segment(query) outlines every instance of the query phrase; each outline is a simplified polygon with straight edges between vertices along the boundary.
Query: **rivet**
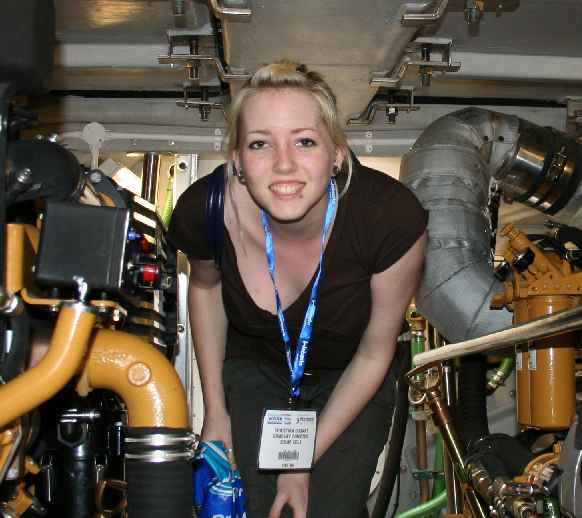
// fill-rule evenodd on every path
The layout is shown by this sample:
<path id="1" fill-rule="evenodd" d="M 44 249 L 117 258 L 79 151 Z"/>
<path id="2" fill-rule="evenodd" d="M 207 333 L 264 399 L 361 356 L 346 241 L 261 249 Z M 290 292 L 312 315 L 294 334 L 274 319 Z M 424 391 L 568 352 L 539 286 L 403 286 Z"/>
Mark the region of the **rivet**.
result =
<path id="1" fill-rule="evenodd" d="M 142 386 L 146 384 L 150 381 L 151 377 L 151 371 L 148 365 L 144 363 L 140 362 L 136 362 L 129 367 L 128 372 L 128 379 L 131 384 L 137 386 Z"/>

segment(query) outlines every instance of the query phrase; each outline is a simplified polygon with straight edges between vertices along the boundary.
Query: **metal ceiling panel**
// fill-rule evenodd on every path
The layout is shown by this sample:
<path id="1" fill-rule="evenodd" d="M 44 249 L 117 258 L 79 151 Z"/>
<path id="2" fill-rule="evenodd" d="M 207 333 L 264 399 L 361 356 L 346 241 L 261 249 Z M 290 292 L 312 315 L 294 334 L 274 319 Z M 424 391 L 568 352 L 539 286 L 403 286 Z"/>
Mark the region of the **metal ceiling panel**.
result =
<path id="1" fill-rule="evenodd" d="M 309 0 L 257 0 L 252 3 L 252 16 L 249 22 L 224 21 L 225 52 L 227 61 L 231 67 L 252 72 L 262 65 L 283 58 L 297 60 L 323 73 L 339 98 L 340 109 L 345 118 L 364 109 L 375 91 L 369 86 L 371 72 L 392 69 L 399 59 L 404 49 L 416 33 L 417 28 L 403 26 L 400 22 L 401 1 L 373 0 L 324 0 L 316 2 Z"/>

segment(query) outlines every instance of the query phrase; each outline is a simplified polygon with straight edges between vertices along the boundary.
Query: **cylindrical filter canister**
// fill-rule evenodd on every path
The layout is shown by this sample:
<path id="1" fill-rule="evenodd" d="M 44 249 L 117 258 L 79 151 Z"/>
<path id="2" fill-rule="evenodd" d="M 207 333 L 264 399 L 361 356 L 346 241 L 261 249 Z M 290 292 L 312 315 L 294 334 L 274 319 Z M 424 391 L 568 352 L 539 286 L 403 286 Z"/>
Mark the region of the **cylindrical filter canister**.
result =
<path id="1" fill-rule="evenodd" d="M 575 333 L 566 333 L 557 336 L 530 342 L 519 347 L 516 353 L 518 423 L 523 427 L 547 430 L 557 430 L 570 428 L 575 415 L 575 349 L 577 337 Z M 563 295 L 555 296 L 539 296 L 513 301 L 515 324 L 521 324 L 534 319 L 572 308 L 577 304 L 577 297 Z"/>

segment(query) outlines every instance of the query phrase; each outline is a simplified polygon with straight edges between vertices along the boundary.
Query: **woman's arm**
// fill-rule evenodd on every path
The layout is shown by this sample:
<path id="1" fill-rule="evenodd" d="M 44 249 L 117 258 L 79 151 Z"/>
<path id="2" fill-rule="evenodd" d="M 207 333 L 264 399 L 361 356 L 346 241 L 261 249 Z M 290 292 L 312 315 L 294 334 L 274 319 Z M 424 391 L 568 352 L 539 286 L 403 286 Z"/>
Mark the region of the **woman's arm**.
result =
<path id="1" fill-rule="evenodd" d="M 423 265 L 426 234 L 424 234 L 396 263 L 383 272 L 373 275 L 371 280 L 372 306 L 370 319 L 356 353 L 337 384 L 319 418 L 315 455 L 315 462 L 319 459 L 337 438 L 355 419 L 381 386 L 391 364 L 406 309 L 417 288 Z"/>
<path id="2" fill-rule="evenodd" d="M 202 386 L 204 409 L 204 423 L 202 433 L 202 440 L 219 440 L 224 442 L 226 448 L 232 448 L 232 439 L 230 425 L 230 419 L 226 408 L 222 377 L 222 373 L 225 351 L 227 321 L 222 300 L 221 279 L 221 274 L 216 268 L 213 261 L 190 261 L 191 269 L 188 292 L 188 303 L 189 315 L 196 358 L 199 370 Z"/>
<path id="3" fill-rule="evenodd" d="M 319 418 L 316 441 L 315 463 L 355 419 L 378 390 L 386 376 L 394 354 L 405 311 L 416 290 L 422 269 L 426 237 L 424 233 L 405 255 L 385 271 L 374 275 L 371 280 L 372 308 L 370 319 L 356 353 L 337 384 Z M 284 473 L 278 476 L 277 494 L 268 518 L 278 518 L 286 503 L 292 508 L 294 518 L 302 518 L 306 517 L 309 480 L 309 473 Z"/>

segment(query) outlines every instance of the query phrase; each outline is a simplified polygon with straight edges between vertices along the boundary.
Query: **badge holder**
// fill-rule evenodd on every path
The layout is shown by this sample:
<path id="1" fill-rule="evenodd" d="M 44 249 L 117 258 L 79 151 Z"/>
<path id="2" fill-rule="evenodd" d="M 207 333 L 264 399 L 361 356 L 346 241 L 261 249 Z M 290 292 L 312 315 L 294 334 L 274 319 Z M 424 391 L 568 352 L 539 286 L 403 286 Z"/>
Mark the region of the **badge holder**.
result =
<path id="1" fill-rule="evenodd" d="M 321 251 L 318 271 L 312 287 L 309 301 L 293 359 L 291 352 L 290 339 L 280 297 L 275 280 L 275 256 L 272 236 L 266 214 L 262 208 L 260 214 L 265 235 L 265 249 L 269 273 L 274 287 L 276 307 L 279 325 L 285 349 L 287 363 L 290 373 L 290 396 L 288 409 L 267 409 L 263 411 L 257 466 L 259 470 L 280 471 L 304 471 L 312 469 L 314 459 L 317 424 L 317 412 L 313 410 L 301 410 L 296 408 L 296 402 L 300 395 L 300 384 L 304 373 L 317 305 L 317 292 L 322 272 L 323 254 L 326 235 L 331 226 L 337 205 L 337 188 L 332 180 L 328 186 L 328 204 L 324 220 L 321 241 Z"/>
<path id="2" fill-rule="evenodd" d="M 313 464 L 317 426 L 317 410 L 298 410 L 291 407 L 285 410 L 271 409 L 265 409 L 263 413 L 260 438 L 258 460 L 258 470 L 297 471 L 311 470 Z"/>

